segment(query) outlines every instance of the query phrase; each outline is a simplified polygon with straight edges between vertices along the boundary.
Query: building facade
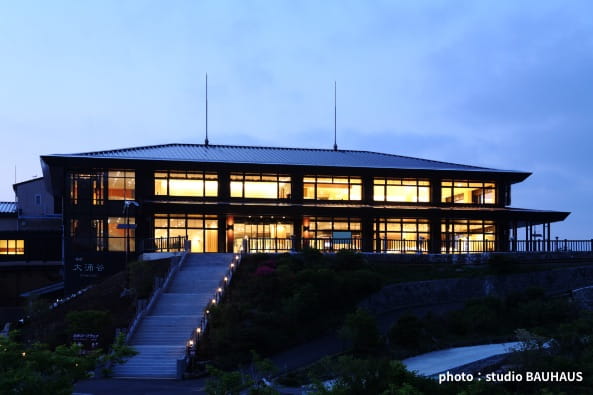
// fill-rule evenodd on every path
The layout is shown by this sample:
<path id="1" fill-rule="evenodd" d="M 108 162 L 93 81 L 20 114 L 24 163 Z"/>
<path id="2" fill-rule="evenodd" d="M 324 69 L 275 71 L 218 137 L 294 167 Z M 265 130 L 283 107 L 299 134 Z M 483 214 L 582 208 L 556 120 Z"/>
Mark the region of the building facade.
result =
<path id="1" fill-rule="evenodd" d="M 11 318 L 4 314 L 7 306 L 9 311 L 23 302 L 23 293 L 32 293 L 39 295 L 43 293 L 36 290 L 50 286 L 54 286 L 59 289 L 63 287 L 62 236 L 62 218 L 55 206 L 53 196 L 48 192 L 43 178 L 37 178 L 14 184 L 15 202 L 0 202 L 0 322 Z"/>
<path id="2" fill-rule="evenodd" d="M 466 253 L 509 250 L 520 236 L 518 228 L 526 228 L 526 238 L 532 237 L 535 224 L 543 227 L 542 238 L 550 240 L 550 224 L 564 219 L 570 213 L 511 208 L 511 186 L 526 179 L 530 173 L 492 169 L 363 151 L 258 147 L 188 144 L 169 144 L 89 153 L 42 156 L 42 165 L 48 188 L 61 205 L 64 233 L 64 260 L 67 287 L 74 289 L 95 278 L 121 270 L 129 258 L 141 252 L 177 248 L 181 239 L 190 240 L 192 252 L 232 252 L 244 247 L 251 251 L 280 252 L 310 247 L 331 252 L 343 248 L 360 251 L 388 253 Z"/>

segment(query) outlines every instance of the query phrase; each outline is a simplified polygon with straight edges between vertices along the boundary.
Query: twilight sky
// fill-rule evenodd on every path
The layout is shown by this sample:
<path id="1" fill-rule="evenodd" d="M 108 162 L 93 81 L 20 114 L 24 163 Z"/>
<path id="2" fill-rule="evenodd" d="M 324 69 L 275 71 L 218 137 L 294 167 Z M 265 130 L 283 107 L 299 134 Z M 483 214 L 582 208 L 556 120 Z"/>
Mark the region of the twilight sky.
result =
<path id="1" fill-rule="evenodd" d="M 11 201 L 15 165 L 19 182 L 40 174 L 39 155 L 55 153 L 69 153 L 168 143 L 202 143 L 204 139 L 204 74 L 209 74 L 209 143 L 330 148 L 333 143 L 333 82 L 337 80 L 339 148 L 377 151 L 489 167 L 533 172 L 532 177 L 514 186 L 512 206 L 573 212 L 563 224 L 552 224 L 552 237 L 593 239 L 593 2 L 589 1 L 290 1 L 107 1 L 28 1 L 0 2 L 0 200 Z"/>

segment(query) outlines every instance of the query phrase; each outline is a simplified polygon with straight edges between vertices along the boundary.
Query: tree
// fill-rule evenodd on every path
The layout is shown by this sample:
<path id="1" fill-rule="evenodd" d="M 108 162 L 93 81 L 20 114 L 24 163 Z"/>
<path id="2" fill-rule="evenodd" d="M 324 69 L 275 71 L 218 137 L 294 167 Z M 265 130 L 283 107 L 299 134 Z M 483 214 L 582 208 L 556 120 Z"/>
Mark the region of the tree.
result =
<path id="1" fill-rule="evenodd" d="M 77 380 L 87 377 L 87 371 L 93 367 L 95 355 L 86 356 L 82 355 L 78 346 L 58 346 L 54 352 L 50 351 L 45 344 L 36 343 L 28 347 L 16 341 L 17 334 L 13 331 L 8 337 L 0 337 L 0 393 L 50 395 L 72 394 L 73 383 Z"/>

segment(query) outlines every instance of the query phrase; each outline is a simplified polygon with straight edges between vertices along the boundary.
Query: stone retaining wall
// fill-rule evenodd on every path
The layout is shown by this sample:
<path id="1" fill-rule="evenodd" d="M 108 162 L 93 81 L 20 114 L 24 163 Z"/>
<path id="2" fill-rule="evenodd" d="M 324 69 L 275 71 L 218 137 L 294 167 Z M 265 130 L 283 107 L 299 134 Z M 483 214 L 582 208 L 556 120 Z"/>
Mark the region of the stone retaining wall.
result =
<path id="1" fill-rule="evenodd" d="M 576 289 L 593 285 L 593 265 L 585 266 L 564 268 L 545 271 L 507 275 L 489 276 L 478 278 L 458 278 L 410 282 L 389 285 L 361 302 L 359 306 L 377 315 L 405 308 L 412 308 L 417 306 L 463 302 L 475 298 L 490 296 L 501 297 L 533 287 L 541 288 L 551 295 L 569 292 Z"/>

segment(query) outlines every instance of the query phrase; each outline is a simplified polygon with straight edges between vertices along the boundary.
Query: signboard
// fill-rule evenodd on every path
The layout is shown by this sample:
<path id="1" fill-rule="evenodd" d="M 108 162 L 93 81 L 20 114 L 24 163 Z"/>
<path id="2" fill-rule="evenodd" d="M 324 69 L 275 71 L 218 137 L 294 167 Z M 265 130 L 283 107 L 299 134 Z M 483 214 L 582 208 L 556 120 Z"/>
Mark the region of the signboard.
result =
<path id="1" fill-rule="evenodd" d="M 137 225 L 135 224 L 117 224 L 117 229 L 136 229 Z"/>
<path id="2" fill-rule="evenodd" d="M 334 240 L 337 239 L 348 239 L 348 240 L 352 239 L 352 232 L 348 231 L 336 231 L 332 233 L 332 237 Z"/>

